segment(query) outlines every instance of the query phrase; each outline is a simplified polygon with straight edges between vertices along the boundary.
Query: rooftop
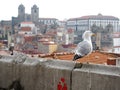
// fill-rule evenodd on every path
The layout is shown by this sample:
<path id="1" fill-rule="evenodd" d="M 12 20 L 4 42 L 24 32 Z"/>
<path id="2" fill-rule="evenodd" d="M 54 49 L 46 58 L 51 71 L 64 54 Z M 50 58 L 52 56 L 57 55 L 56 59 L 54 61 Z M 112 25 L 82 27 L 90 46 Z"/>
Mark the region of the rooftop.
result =
<path id="1" fill-rule="evenodd" d="M 93 52 L 89 55 L 85 57 L 78 59 L 77 62 L 86 63 L 100 64 L 106 64 L 108 59 L 114 59 L 119 57 L 120 55 L 118 54 L 109 53 L 103 52 L 95 51 Z M 63 60 L 67 60 L 72 61 L 72 60 L 74 56 L 74 54 L 72 53 L 56 53 L 52 55 L 47 54 L 49 55 L 43 55 L 43 53 L 40 57 L 46 58 L 50 58 Z"/>
<path id="2" fill-rule="evenodd" d="M 73 18 L 69 19 L 70 21 L 73 20 L 80 20 L 78 19 L 82 20 L 95 19 L 104 19 L 108 20 L 106 19 L 115 20 L 119 20 L 117 17 L 105 15 L 99 14 L 97 15 L 89 15 L 76 18 Z"/>
<path id="3" fill-rule="evenodd" d="M 31 31 L 31 27 L 21 27 L 21 30 L 24 31 Z"/>
<path id="4" fill-rule="evenodd" d="M 120 32 L 117 32 L 113 34 L 113 38 L 120 38 Z"/>
<path id="5" fill-rule="evenodd" d="M 107 65 L 105 64 L 112 63 L 107 61 L 109 60 L 114 60 L 114 61 L 118 58 L 120 57 L 120 54 L 110 53 L 97 51 L 93 51 L 90 55 L 84 57 L 77 60 L 77 62 L 86 63 L 98 64 L 102 64 Z M 32 57 L 49 58 L 52 59 L 65 60 L 72 61 L 73 57 L 74 57 L 74 53 L 66 52 L 58 52 L 60 53 L 56 52 L 58 53 L 48 54 L 38 54 L 40 55 L 36 54 L 37 55 L 32 54 Z M 1 50 L 0 51 L 0 55 L 10 55 L 10 52 L 9 51 Z M 109 65 L 114 65 L 115 62 L 111 62 L 114 63 Z M 15 50 L 14 52 L 16 52 Z"/>

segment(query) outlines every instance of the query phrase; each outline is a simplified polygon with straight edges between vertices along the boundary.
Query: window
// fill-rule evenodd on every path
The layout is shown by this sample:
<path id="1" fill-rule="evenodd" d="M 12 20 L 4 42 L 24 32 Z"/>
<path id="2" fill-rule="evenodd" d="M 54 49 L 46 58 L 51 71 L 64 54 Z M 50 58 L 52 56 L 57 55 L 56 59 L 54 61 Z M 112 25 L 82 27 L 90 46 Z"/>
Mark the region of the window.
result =
<path id="1" fill-rule="evenodd" d="M 37 13 L 37 10 L 35 8 L 34 13 Z"/>

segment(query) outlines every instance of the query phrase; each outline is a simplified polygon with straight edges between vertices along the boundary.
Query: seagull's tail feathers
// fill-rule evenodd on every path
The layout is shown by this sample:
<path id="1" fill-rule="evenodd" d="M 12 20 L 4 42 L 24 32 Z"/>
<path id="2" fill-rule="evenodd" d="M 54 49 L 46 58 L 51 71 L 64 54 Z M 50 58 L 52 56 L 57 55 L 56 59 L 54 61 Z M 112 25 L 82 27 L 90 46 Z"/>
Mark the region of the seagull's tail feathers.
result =
<path id="1" fill-rule="evenodd" d="M 75 54 L 73 60 L 74 61 L 78 59 L 83 57 L 83 56 Z"/>

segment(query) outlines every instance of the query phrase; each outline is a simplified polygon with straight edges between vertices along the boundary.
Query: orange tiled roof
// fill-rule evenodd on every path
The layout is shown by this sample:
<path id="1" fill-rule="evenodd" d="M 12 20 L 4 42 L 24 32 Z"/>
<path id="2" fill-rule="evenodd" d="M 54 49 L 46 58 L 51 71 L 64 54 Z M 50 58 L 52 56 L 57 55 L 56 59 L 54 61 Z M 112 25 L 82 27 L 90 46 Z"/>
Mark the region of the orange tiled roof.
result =
<path id="1" fill-rule="evenodd" d="M 21 30 L 24 31 L 31 31 L 31 28 L 29 27 L 21 27 Z"/>
<path id="2" fill-rule="evenodd" d="M 117 58 L 118 56 L 113 54 L 107 53 L 98 52 L 94 52 L 88 56 L 85 57 L 78 60 L 80 62 L 86 62 L 98 64 L 103 64 L 107 63 L 107 59 L 112 58 Z"/>
<path id="3" fill-rule="evenodd" d="M 107 63 L 107 59 L 112 58 L 116 58 L 120 56 L 120 55 L 113 54 L 111 53 L 107 53 L 101 52 L 95 51 L 97 52 L 93 52 L 89 55 L 84 57 L 77 60 L 77 62 L 85 63 L 89 63 L 100 64 L 106 64 Z M 74 56 L 74 54 L 72 53 L 67 54 L 65 53 L 56 54 L 58 53 L 51 55 L 45 55 L 41 57 L 46 58 L 51 58 L 63 60 L 68 60 L 72 61 L 72 60 Z"/>
<path id="4" fill-rule="evenodd" d="M 24 36 L 25 41 L 33 41 L 34 37 L 35 36 Z"/>
<path id="5" fill-rule="evenodd" d="M 68 33 L 73 33 L 74 32 L 73 29 L 68 29 Z"/>
<path id="6" fill-rule="evenodd" d="M 0 50 L 0 55 L 10 55 L 10 52 L 2 50 Z"/>

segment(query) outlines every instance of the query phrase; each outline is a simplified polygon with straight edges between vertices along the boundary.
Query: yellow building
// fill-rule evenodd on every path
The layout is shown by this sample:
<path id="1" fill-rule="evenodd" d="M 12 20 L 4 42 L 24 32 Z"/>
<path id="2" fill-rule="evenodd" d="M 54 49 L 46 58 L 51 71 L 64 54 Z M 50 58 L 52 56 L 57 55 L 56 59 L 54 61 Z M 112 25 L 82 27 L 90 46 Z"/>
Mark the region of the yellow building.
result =
<path id="1" fill-rule="evenodd" d="M 57 43 L 56 45 L 53 41 L 49 41 L 48 39 L 41 39 L 40 41 L 39 39 L 38 46 L 38 51 L 42 53 L 47 54 L 47 53 L 51 54 L 57 51 Z"/>
<path id="2" fill-rule="evenodd" d="M 50 54 L 57 51 L 57 44 L 50 44 L 48 45 L 49 49 L 49 52 Z"/>

